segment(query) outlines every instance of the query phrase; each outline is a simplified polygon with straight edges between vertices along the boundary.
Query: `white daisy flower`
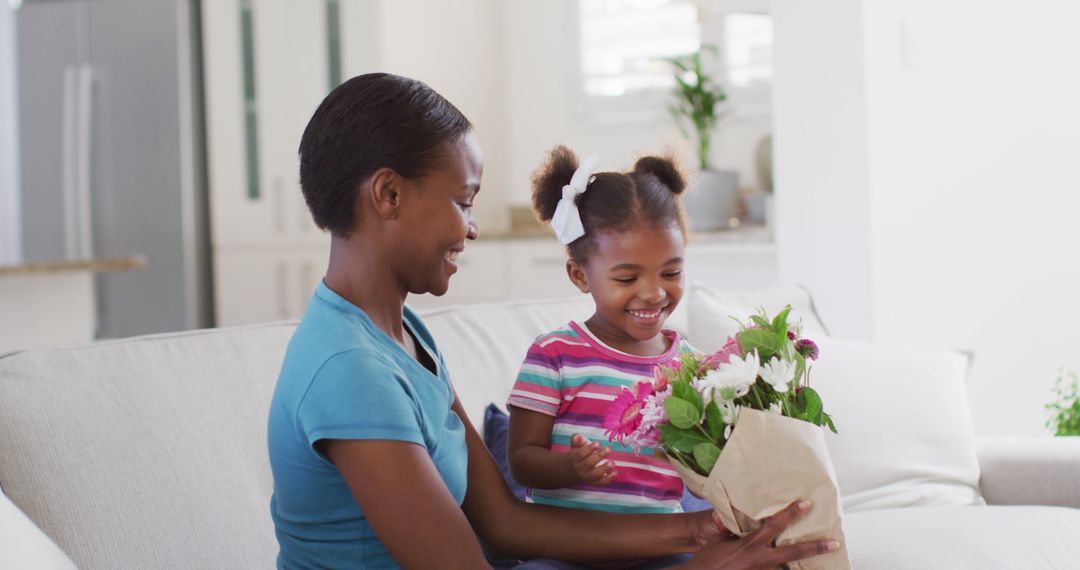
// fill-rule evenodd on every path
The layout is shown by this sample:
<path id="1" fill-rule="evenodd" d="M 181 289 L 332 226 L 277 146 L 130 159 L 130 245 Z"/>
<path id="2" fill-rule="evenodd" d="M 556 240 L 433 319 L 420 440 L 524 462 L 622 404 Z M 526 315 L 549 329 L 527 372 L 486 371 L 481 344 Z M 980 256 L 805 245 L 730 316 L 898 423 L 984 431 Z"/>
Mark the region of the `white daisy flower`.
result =
<path id="1" fill-rule="evenodd" d="M 755 382 L 758 374 L 759 364 L 759 354 L 755 351 L 743 357 L 732 355 L 727 363 L 720 363 L 716 369 L 707 371 L 706 376 L 695 383 L 695 387 L 701 392 L 706 404 L 714 399 L 714 391 L 718 394 L 720 399 L 726 401 L 731 401 L 748 393 L 751 385 Z"/>
<path id="2" fill-rule="evenodd" d="M 778 358 L 774 358 L 760 367 L 760 375 L 763 380 L 774 388 L 777 392 L 786 393 L 789 389 L 789 384 L 794 378 L 797 367 L 795 361 L 789 361 Z"/>

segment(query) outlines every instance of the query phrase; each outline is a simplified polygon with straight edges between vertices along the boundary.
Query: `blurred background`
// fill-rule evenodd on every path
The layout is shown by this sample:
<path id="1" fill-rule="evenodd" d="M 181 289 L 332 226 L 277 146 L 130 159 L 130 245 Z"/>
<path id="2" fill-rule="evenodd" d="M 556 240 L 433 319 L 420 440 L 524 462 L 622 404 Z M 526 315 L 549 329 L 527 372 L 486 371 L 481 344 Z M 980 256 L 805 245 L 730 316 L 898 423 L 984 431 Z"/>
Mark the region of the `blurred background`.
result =
<path id="1" fill-rule="evenodd" d="M 1080 76 L 1080 5 L 1052 0 L 457 0 L 0 0 L 0 350 L 299 317 L 325 268 L 329 238 L 313 227 L 299 191 L 296 149 L 309 116 L 332 87 L 359 73 L 386 71 L 421 79 L 446 96 L 472 120 L 485 153 L 484 190 L 477 204 L 482 239 L 468 248 L 448 296 L 410 300 L 417 307 L 569 295 L 561 247 L 530 216 L 528 176 L 555 143 L 600 156 L 602 169 L 627 169 L 642 152 L 676 152 L 698 186 L 687 198 L 696 236 L 688 249 L 688 277 L 724 291 L 799 282 L 810 290 L 834 337 L 971 351 L 975 356 L 969 386 L 978 434 L 1044 434 L 1045 405 L 1059 371 L 1080 368 L 1079 290 L 1080 210 Z"/>

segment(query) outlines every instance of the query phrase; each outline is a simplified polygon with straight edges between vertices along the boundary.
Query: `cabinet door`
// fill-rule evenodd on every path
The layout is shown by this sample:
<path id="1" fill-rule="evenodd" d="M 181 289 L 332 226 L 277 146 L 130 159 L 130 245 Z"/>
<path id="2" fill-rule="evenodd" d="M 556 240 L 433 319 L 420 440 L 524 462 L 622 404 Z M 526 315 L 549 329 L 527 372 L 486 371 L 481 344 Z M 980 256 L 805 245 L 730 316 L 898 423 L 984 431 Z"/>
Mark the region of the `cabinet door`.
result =
<path id="1" fill-rule="evenodd" d="M 467 244 L 466 249 L 458 258 L 458 272 L 451 277 L 449 291 L 441 297 L 429 295 L 412 295 L 407 300 L 408 304 L 417 309 L 427 309 L 462 304 L 504 301 L 508 299 L 506 264 L 507 249 L 504 242 L 478 242 Z"/>
<path id="2" fill-rule="evenodd" d="M 563 246 L 553 239 L 539 239 L 535 240 L 517 240 L 507 242 L 509 250 L 507 268 L 509 284 L 509 296 L 514 299 L 530 299 L 572 296 L 582 294 L 569 280 L 566 270 L 567 255 Z"/>
<path id="3" fill-rule="evenodd" d="M 778 269 L 775 244 L 763 244 L 698 243 L 689 245 L 686 251 L 687 257 L 685 268 L 687 282 L 698 281 L 714 289 L 752 289 L 775 286 L 778 281 Z"/>
<path id="4" fill-rule="evenodd" d="M 205 86 L 210 187 L 214 241 L 218 243 L 294 242 L 299 239 L 318 242 L 320 238 L 305 208 L 299 186 L 297 150 L 305 124 L 328 90 L 326 11 L 322 3 L 281 0 L 242 0 L 230 2 L 204 2 L 202 6 L 205 65 Z"/>
<path id="5" fill-rule="evenodd" d="M 225 245 L 216 247 L 214 255 L 217 326 L 231 326 L 286 319 L 297 319 L 301 317 L 314 290 L 325 273 L 329 254 L 329 245 L 300 245 L 291 246 L 267 245 Z"/>

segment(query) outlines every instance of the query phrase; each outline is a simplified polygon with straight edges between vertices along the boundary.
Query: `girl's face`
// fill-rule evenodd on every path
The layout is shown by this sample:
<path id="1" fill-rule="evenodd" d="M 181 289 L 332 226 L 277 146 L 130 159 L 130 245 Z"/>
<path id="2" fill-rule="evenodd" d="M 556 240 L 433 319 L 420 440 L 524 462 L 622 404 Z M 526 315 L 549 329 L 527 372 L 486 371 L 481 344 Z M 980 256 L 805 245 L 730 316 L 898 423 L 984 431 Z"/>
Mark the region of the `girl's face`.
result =
<path id="1" fill-rule="evenodd" d="M 592 295 L 596 304 L 596 313 L 591 321 L 601 334 L 618 345 L 656 339 L 666 319 L 675 309 L 683 295 L 684 240 L 679 226 L 674 223 L 666 227 L 657 228 L 649 226 L 625 232 L 599 232 L 596 237 L 596 246 L 583 267 L 572 260 L 567 264 L 572 281 L 582 290 Z"/>
<path id="2" fill-rule="evenodd" d="M 481 150 L 473 133 L 469 132 L 457 142 L 447 145 L 448 151 L 435 168 L 423 178 L 403 181 L 409 191 L 405 192 L 399 218 L 397 261 L 409 293 L 443 295 L 447 292 L 450 277 L 457 271 L 457 257 L 464 249 L 466 240 L 475 240 L 478 236 L 478 227 L 474 210 L 474 201 L 479 190 L 483 167 Z"/>

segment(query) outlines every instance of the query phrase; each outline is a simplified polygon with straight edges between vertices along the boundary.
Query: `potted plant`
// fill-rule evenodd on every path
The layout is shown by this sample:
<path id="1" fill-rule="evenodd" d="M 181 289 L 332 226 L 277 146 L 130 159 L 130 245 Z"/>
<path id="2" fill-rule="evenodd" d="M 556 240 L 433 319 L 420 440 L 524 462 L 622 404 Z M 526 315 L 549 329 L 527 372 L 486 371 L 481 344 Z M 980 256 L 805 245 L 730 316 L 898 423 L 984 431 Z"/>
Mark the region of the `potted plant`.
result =
<path id="1" fill-rule="evenodd" d="M 1061 370 L 1055 383 L 1054 392 L 1056 397 L 1054 401 L 1046 405 L 1046 409 L 1052 413 L 1052 417 L 1047 422 L 1047 427 L 1051 428 L 1057 436 L 1080 436 L 1080 376 L 1075 372 L 1067 372 Z"/>
<path id="2" fill-rule="evenodd" d="M 716 170 L 711 168 L 709 154 L 713 132 L 724 113 L 720 106 L 727 98 L 727 93 L 704 72 L 702 62 L 702 52 L 717 52 L 714 46 L 704 46 L 697 52 L 667 60 L 675 67 L 676 102 L 670 109 L 683 134 L 696 142 L 697 162 L 702 172 L 697 191 L 687 195 L 687 210 L 694 228 L 700 232 L 727 228 L 736 211 L 738 196 L 738 174 L 733 171 Z"/>

